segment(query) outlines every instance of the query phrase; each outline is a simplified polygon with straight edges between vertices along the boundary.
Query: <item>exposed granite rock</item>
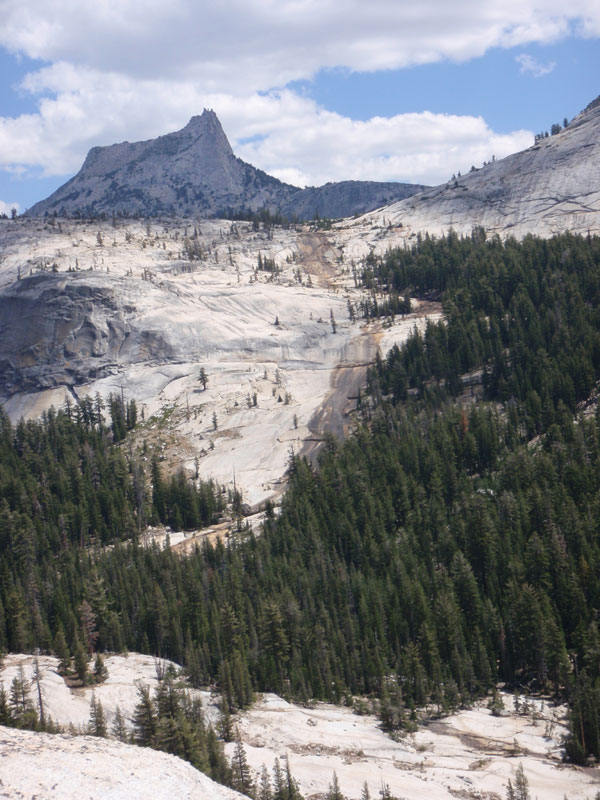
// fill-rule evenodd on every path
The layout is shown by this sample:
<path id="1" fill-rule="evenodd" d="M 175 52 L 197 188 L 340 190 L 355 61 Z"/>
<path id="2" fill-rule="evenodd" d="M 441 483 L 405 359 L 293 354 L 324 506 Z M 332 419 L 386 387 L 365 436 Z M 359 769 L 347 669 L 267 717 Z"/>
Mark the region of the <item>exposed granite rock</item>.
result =
<path id="1" fill-rule="evenodd" d="M 37 390 L 59 385 L 72 386 L 100 376 L 116 368 L 119 352 L 129 333 L 123 306 L 118 302 L 116 293 L 110 287 L 90 284 L 89 276 L 44 274 L 34 275 L 17 282 L 0 294 L 0 385 L 7 394 L 17 390 Z"/>
<path id="2" fill-rule="evenodd" d="M 0 757 L 3 766 L 0 792 L 4 798 L 35 798 L 39 800 L 78 800 L 82 798 L 102 798 L 106 800 L 162 800 L 176 797 L 191 800 L 244 800 L 244 796 L 233 790 L 216 783 L 189 763 L 173 755 L 100 737 L 49 734 L 8 728 L 0 726 Z"/>
<path id="3" fill-rule="evenodd" d="M 27 215 L 37 217 L 52 214 L 63 216 L 78 214 L 93 215 L 119 213 L 146 216 L 172 215 L 179 216 L 214 216 L 228 209 L 236 211 L 266 208 L 303 219 L 319 215 L 325 217 L 342 217 L 365 212 L 419 191 L 425 187 L 411 184 L 350 181 L 303 189 L 284 183 L 236 157 L 215 113 L 205 109 L 201 116 L 194 116 L 182 130 L 151 140 L 133 143 L 125 142 L 90 150 L 80 172 L 50 196 L 28 210 Z"/>
<path id="4" fill-rule="evenodd" d="M 422 185 L 387 182 L 355 181 L 344 181 L 337 183 L 329 183 L 319 187 L 308 187 L 294 194 L 288 202 L 282 206 L 282 213 L 302 219 L 314 219 L 315 217 L 342 218 L 358 213 L 362 213 L 361 208 L 376 209 L 412 195 L 428 187 Z"/>
<path id="5" fill-rule="evenodd" d="M 459 233 L 468 233 L 476 226 L 482 226 L 489 232 L 521 237 L 528 233 L 546 236 L 567 230 L 582 233 L 600 231 L 600 98 L 596 98 L 564 129 L 556 135 L 541 140 L 528 149 L 491 163 L 480 169 L 390 206 L 382 214 L 393 224 L 401 224 L 413 230 L 441 234 L 452 228 Z"/>

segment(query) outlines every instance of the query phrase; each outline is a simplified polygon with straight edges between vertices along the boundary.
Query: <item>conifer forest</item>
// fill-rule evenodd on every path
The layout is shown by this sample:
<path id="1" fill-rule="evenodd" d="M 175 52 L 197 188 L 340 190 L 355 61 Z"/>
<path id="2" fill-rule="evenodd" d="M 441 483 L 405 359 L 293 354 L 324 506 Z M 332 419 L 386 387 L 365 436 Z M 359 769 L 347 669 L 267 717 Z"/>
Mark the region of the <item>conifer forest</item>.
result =
<path id="1" fill-rule="evenodd" d="M 113 397 L 104 409 L 101 398 L 75 403 L 14 427 L 0 410 L 0 652 L 49 652 L 68 658 L 83 649 L 91 653 L 138 651 L 183 663 L 192 686 L 216 685 L 223 696 L 223 717 L 249 705 L 256 692 L 271 691 L 297 701 L 326 700 L 338 703 L 365 696 L 378 699 L 382 725 L 389 731 L 411 727 L 425 707 L 445 713 L 493 691 L 499 682 L 522 691 L 543 691 L 568 702 L 571 723 L 566 753 L 577 764 L 600 752 L 600 238 L 565 234 L 549 239 L 499 240 L 477 230 L 469 237 L 420 238 L 413 247 L 366 258 L 359 278 L 368 296 L 359 312 L 369 318 L 407 313 L 411 298 L 442 301 L 443 318 L 375 360 L 358 403 L 355 432 L 344 442 L 328 438 L 315 465 L 290 454 L 287 488 L 279 515 L 270 506 L 261 532 L 252 532 L 241 517 L 227 543 L 205 544 L 186 557 L 140 542 L 146 524 L 163 522 L 175 530 L 204 526 L 218 519 L 227 501 L 219 486 L 178 473 L 167 476 L 158 460 L 140 461 L 127 444 L 137 424 L 135 402 Z M 169 717 L 169 704 L 177 706 L 178 732 L 164 722 L 159 746 L 181 753 L 190 748 L 192 762 L 224 782 L 230 779 L 211 730 L 188 735 L 198 711 L 166 684 L 159 698 L 140 697 L 137 738 L 159 736 L 143 721 Z"/>

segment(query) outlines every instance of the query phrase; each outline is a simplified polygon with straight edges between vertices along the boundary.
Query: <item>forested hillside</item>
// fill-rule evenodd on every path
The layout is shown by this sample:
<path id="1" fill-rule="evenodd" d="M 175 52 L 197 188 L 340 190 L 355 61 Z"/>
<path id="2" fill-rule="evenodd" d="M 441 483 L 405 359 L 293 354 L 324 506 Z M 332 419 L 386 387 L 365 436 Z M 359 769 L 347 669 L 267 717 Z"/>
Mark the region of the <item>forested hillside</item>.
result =
<path id="1" fill-rule="evenodd" d="M 270 513 L 259 537 L 240 526 L 228 545 L 205 546 L 186 558 L 138 544 L 137 533 L 145 519 L 163 519 L 177 525 L 202 524 L 219 511 L 217 487 L 161 477 L 158 462 L 152 466 L 153 492 L 118 431 L 78 408 L 13 428 L 3 416 L 0 438 L 0 650 L 56 649 L 59 634 L 73 650 L 81 638 L 100 650 L 136 649 L 184 662 L 194 685 L 218 682 L 229 710 L 247 705 L 254 690 L 270 690 L 299 699 L 350 700 L 350 695 L 372 694 L 380 698 L 382 722 L 389 729 L 409 726 L 422 705 L 448 711 L 492 689 L 497 681 L 568 697 L 573 718 L 568 754 L 580 763 L 589 754 L 600 755 L 600 415 L 592 399 L 600 374 L 600 239 L 563 236 L 549 240 L 487 241 L 480 231 L 469 238 L 422 239 L 414 248 L 367 260 L 363 281 L 372 292 L 368 315 L 406 309 L 395 297 L 441 297 L 446 319 L 393 350 L 371 370 L 355 434 L 343 445 L 330 440 L 315 471 L 293 456 L 280 517 Z"/>

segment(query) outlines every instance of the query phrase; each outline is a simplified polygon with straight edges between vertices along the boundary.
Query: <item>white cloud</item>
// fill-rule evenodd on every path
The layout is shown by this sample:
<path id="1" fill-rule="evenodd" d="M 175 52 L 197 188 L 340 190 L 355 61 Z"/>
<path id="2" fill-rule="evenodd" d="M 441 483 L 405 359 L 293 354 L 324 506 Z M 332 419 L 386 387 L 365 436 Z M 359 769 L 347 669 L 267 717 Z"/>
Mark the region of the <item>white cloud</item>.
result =
<path id="1" fill-rule="evenodd" d="M 16 209 L 18 213 L 20 210 L 19 204 L 15 202 L 11 203 L 2 201 L 0 199 L 0 215 L 6 214 L 7 216 L 11 216 L 12 208 Z"/>
<path id="2" fill-rule="evenodd" d="M 446 179 L 454 171 L 529 145 L 531 135 L 520 130 L 505 136 L 495 135 L 481 119 L 420 113 L 356 122 L 329 112 L 283 87 L 292 79 L 309 78 L 325 67 L 341 67 L 356 71 L 373 71 L 448 59 L 459 61 L 477 57 L 492 47 L 508 47 L 553 41 L 573 31 L 582 36 L 600 35 L 600 4 L 593 0 L 521 0 L 464 0 L 450 5 L 446 0 L 423 0 L 418 4 L 387 0 L 249 0 L 97 0 L 93 3 L 70 0 L 0 0 L 0 47 L 46 61 L 48 65 L 27 76 L 22 88 L 38 99 L 38 112 L 12 118 L 0 117 L 0 167 L 14 174 L 41 169 L 46 176 L 76 172 L 90 146 L 152 137 L 181 127 L 205 106 L 216 109 L 238 155 L 294 183 L 313 183 L 342 178 L 400 179 L 431 183 Z M 259 133 L 262 139 L 235 147 L 236 141 Z"/>
<path id="3" fill-rule="evenodd" d="M 60 175 L 78 170 L 89 147 L 124 140 L 150 138 L 182 127 L 193 113 L 207 107 L 215 109 L 237 155 L 281 179 L 296 184 L 316 185 L 332 180 L 352 179 L 397 180 L 431 184 L 447 180 L 453 172 L 480 164 L 494 155 L 498 158 L 532 144 L 532 134 L 524 130 L 501 136 L 489 129 L 481 118 L 454 116 L 424 112 L 358 122 L 319 107 L 314 101 L 289 90 L 239 96 L 224 93 L 202 94 L 193 84 L 129 79 L 88 70 L 76 70 L 62 63 L 36 74 L 34 80 L 39 87 L 68 87 L 54 99 L 44 98 L 38 115 L 24 115 L 14 120 L 0 120 L 0 164 L 42 165 L 47 175 Z"/>
<path id="4" fill-rule="evenodd" d="M 523 53 L 515 57 L 515 59 L 520 66 L 521 73 L 525 74 L 529 74 L 536 78 L 544 76 L 551 73 L 555 67 L 555 62 L 548 62 L 544 64 L 528 54 Z"/>
<path id="5" fill-rule="evenodd" d="M 466 170 L 473 164 L 479 166 L 494 155 L 500 158 L 532 144 L 532 134 L 526 131 L 517 131 L 507 135 L 496 135 L 481 118 L 436 114 L 428 112 L 397 115 L 391 118 L 375 117 L 367 121 L 356 121 L 322 109 L 310 101 L 289 97 L 284 94 L 262 99 L 269 108 L 265 110 L 263 129 L 268 136 L 236 148 L 240 156 L 282 179 L 298 184 L 317 185 L 330 180 L 356 179 L 365 180 L 395 180 L 432 184 L 448 180 L 453 172 Z"/>
<path id="6" fill-rule="evenodd" d="M 311 77 L 319 68 L 341 66 L 360 71 L 394 68 L 444 59 L 464 60 L 481 55 L 491 47 L 553 41 L 574 28 L 582 35 L 600 34 L 600 7 L 596 0 L 532 0 L 465 0 L 450 4 L 445 0 L 422 0 L 419 4 L 386 0 L 261 0 L 177 0 L 98 0 L 92 4 L 74 0 L 0 0 L 0 44 L 12 51 L 53 62 L 64 61 L 102 71 L 110 71 L 146 79 L 194 80 L 205 91 L 227 91 L 238 94 L 284 86 L 292 78 Z"/>

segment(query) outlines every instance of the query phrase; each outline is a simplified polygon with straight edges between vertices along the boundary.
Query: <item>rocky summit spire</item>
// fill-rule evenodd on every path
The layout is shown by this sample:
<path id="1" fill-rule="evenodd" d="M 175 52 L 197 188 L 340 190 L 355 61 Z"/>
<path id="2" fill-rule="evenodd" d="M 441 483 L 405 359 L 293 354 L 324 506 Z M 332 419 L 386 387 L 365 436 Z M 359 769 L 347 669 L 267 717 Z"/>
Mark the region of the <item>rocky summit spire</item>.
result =
<path id="1" fill-rule="evenodd" d="M 264 208 L 292 217 L 305 218 L 346 216 L 375 208 L 393 200 L 411 195 L 425 187 L 398 183 L 348 182 L 303 190 L 282 182 L 236 157 L 214 110 L 204 109 L 203 114 L 193 116 L 183 129 L 151 140 L 132 143 L 127 142 L 91 149 L 79 173 L 49 197 L 29 209 L 27 216 L 55 215 L 59 216 L 113 214 L 152 216 L 165 215 L 188 216 L 212 216 L 229 211 L 237 212 Z"/>
<path id="2" fill-rule="evenodd" d="M 275 207 L 284 199 L 298 190 L 275 179 L 236 158 L 214 111 L 205 109 L 201 115 L 193 116 L 183 129 L 151 140 L 133 143 L 126 142 L 105 147 L 96 147 L 90 151 L 79 173 L 47 199 L 35 205 L 28 213 L 32 217 L 54 212 L 58 215 L 114 213 L 149 215 L 212 215 L 229 208 L 244 208 Z"/>
<path id="3" fill-rule="evenodd" d="M 202 114 L 192 116 L 186 126 L 180 132 L 170 135 L 174 136 L 191 137 L 203 141 L 205 145 L 228 156 L 234 156 L 233 151 L 216 113 L 210 109 L 204 109 Z"/>

